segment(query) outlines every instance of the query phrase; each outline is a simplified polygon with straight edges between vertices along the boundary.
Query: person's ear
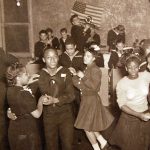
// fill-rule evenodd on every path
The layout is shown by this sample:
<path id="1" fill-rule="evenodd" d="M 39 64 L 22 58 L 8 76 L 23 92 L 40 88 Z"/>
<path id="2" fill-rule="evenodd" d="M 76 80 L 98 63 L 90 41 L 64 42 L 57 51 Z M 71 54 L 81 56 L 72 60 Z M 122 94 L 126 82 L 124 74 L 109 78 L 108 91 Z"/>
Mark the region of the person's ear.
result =
<path id="1" fill-rule="evenodd" d="M 43 57 L 42 59 L 45 64 L 45 59 Z"/>
<path id="2" fill-rule="evenodd" d="M 94 61 L 97 59 L 94 57 L 93 60 Z"/>
<path id="3" fill-rule="evenodd" d="M 74 46 L 76 50 L 76 45 L 74 45 Z"/>
<path id="4" fill-rule="evenodd" d="M 16 82 L 17 82 L 21 79 L 20 78 L 18 75 L 16 78 Z"/>

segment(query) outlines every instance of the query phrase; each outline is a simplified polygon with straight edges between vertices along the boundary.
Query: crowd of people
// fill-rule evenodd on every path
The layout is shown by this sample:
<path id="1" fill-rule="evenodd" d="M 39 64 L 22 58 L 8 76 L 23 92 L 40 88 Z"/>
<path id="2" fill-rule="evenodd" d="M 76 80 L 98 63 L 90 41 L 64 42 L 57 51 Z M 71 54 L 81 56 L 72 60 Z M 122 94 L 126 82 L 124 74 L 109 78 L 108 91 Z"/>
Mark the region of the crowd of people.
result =
<path id="1" fill-rule="evenodd" d="M 149 92 L 150 76 L 150 39 L 144 39 L 140 42 L 136 41 L 131 47 L 125 47 L 125 27 L 120 25 L 108 31 L 107 40 L 108 49 L 110 56 L 108 63 L 109 69 L 120 69 L 127 74 L 117 83 L 116 92 L 117 97 L 116 101 L 121 113 L 115 126 L 108 139 L 101 132 L 108 129 L 113 123 L 116 120 L 111 111 L 102 104 L 100 92 L 102 72 L 100 68 L 104 66 L 104 58 L 101 49 L 101 42 L 100 35 L 96 32 L 95 25 L 87 22 L 81 24 L 81 22 L 77 15 L 73 15 L 70 19 L 72 25 L 70 35 L 65 27 L 60 30 L 61 38 L 59 39 L 53 35 L 53 31 L 51 28 L 43 29 L 39 32 L 39 41 L 35 43 L 34 55 L 32 55 L 33 63 L 40 65 L 41 70 L 37 74 L 29 75 L 24 65 L 20 64 L 19 59 L 7 53 L 0 49 L 1 68 L 0 77 L 0 100 L 1 104 L 0 115 L 0 150 L 7 150 L 73 150 L 74 134 L 75 129 L 83 130 L 93 149 L 100 150 L 150 150 L 150 119 L 149 102 L 150 96 Z"/>

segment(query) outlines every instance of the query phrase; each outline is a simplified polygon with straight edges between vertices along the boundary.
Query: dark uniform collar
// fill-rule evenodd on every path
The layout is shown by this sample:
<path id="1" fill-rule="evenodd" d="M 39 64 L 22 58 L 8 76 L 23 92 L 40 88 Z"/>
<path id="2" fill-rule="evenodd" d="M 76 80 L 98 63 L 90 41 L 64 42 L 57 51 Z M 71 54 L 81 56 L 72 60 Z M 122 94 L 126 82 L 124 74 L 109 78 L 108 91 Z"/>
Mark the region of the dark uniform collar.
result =
<path id="1" fill-rule="evenodd" d="M 70 57 L 66 51 L 64 53 L 72 60 L 79 52 L 80 51 L 76 50 L 73 56 Z"/>

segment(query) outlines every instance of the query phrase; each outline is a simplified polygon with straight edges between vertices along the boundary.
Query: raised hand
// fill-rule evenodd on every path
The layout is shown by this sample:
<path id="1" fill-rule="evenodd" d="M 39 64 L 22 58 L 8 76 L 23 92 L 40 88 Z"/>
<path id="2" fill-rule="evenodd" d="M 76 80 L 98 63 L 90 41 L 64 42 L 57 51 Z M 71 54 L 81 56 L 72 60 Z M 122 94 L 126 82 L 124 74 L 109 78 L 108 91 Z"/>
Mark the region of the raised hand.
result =
<path id="1" fill-rule="evenodd" d="M 34 75 L 30 76 L 30 78 L 28 82 L 28 84 L 34 83 L 34 82 L 38 81 L 40 75 L 36 74 L 32 74 Z"/>
<path id="2" fill-rule="evenodd" d="M 43 98 L 43 105 L 50 105 L 54 103 L 53 101 L 53 97 L 52 97 L 48 95 L 44 95 Z"/>
<path id="3" fill-rule="evenodd" d="M 69 67 L 71 68 L 68 68 L 70 72 L 74 75 L 76 75 L 77 74 L 75 69 L 73 67 Z"/>
<path id="4" fill-rule="evenodd" d="M 82 71 L 78 71 L 77 74 L 77 75 L 79 78 L 83 78 L 84 77 L 84 73 Z"/>

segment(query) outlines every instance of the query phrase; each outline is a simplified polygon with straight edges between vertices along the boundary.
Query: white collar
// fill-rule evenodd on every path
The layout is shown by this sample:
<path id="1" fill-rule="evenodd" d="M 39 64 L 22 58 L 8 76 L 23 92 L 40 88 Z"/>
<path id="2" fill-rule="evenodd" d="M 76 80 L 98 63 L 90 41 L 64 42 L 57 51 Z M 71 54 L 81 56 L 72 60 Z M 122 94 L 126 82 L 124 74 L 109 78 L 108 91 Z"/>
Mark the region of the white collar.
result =
<path id="1" fill-rule="evenodd" d="M 49 74 L 51 76 L 52 76 L 56 75 L 58 71 L 59 71 L 64 67 L 60 66 L 57 68 L 57 69 L 55 74 L 53 75 L 50 74 L 47 68 L 43 68 L 42 70 L 43 70 Z"/>
<path id="2" fill-rule="evenodd" d="M 68 55 L 71 61 L 72 61 L 72 59 L 76 56 L 79 51 L 77 50 L 74 54 L 73 56 L 69 56 L 67 52 L 65 51 L 64 53 Z"/>
<path id="3" fill-rule="evenodd" d="M 119 35 L 119 33 L 115 31 L 117 30 L 113 29 L 114 32 L 118 35 Z"/>

